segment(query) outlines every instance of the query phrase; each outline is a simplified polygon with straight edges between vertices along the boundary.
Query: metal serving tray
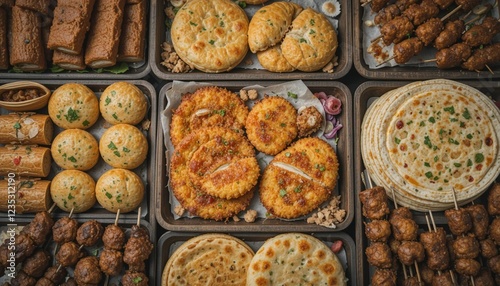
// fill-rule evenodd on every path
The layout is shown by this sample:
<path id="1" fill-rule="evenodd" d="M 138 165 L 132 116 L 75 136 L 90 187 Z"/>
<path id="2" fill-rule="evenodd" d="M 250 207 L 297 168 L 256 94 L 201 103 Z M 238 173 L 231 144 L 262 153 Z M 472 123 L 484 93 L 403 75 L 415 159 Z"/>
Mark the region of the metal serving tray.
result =
<path id="1" fill-rule="evenodd" d="M 370 267 L 366 259 L 365 250 L 368 245 L 368 240 L 364 234 L 365 228 L 364 222 L 368 222 L 362 215 L 361 205 L 358 194 L 362 191 L 366 189 L 361 180 L 361 174 L 365 169 L 361 155 L 358 155 L 354 161 L 355 167 L 354 179 L 355 185 L 355 197 L 354 199 L 356 207 L 355 214 L 356 220 L 355 227 L 357 251 L 357 262 L 359 277 L 359 285 L 368 285 L 370 280 Z M 354 96 L 355 108 L 354 126 L 355 130 L 355 142 L 354 146 L 356 154 L 361 154 L 360 137 L 362 120 L 367 109 L 374 99 L 379 97 L 389 91 L 401 87 L 411 82 L 397 82 L 393 81 L 387 82 L 381 82 L 369 81 L 360 85 L 356 91 Z M 497 100 L 500 100 L 500 82 L 476 81 L 460 81 L 475 88 Z M 427 230 L 427 223 L 425 217 L 425 213 L 413 211 L 414 219 L 421 228 Z M 447 220 L 444 215 L 444 211 L 438 212 L 433 211 L 433 214 L 436 224 L 442 226 L 447 224 Z M 485 194 L 476 201 L 485 203 Z M 390 209 L 394 208 L 393 202 L 389 199 Z"/>
<path id="2" fill-rule="evenodd" d="M 148 155 L 144 163 L 133 171 L 139 175 L 145 185 L 145 193 L 143 201 L 141 204 L 141 217 L 146 218 L 148 215 L 150 221 L 154 221 L 154 210 L 150 207 L 155 205 L 153 192 L 154 188 L 154 177 L 156 140 L 155 141 L 156 129 L 157 107 L 157 98 L 155 89 L 150 83 L 141 80 L 126 81 L 135 85 L 144 93 L 147 98 L 149 105 L 148 111 L 145 118 L 150 120 L 151 124 L 146 136 L 149 144 L 149 150 Z M 86 85 L 99 97 L 104 89 L 116 81 L 112 80 L 89 81 L 81 80 L 76 80 L 72 81 L 66 80 L 41 80 L 37 82 L 43 85 L 53 91 L 60 86 L 66 83 L 74 82 Z M 72 215 L 77 219 L 114 218 L 116 214 L 106 210 L 97 203 L 86 212 Z M 87 172 L 97 181 L 101 174 L 113 168 L 104 162 L 100 157 L 98 163 L 91 169 Z M 105 120 L 100 116 L 97 122 L 92 127 L 87 130 L 98 140 L 109 124 L 105 124 Z M 48 179 L 50 180 L 62 169 L 53 161 L 52 166 Z M 120 214 L 120 218 L 129 219 L 137 218 L 137 210 L 131 211 L 133 212 Z M 58 208 L 57 208 L 53 213 L 56 217 L 68 215 Z M 54 124 L 54 137 L 63 130 Z M 32 218 L 35 214 L 17 214 L 19 216 Z M 37 111 L 37 113 L 48 114 L 47 108 Z M 7 114 L 11 112 L 1 108 L 0 113 Z M 0 84 L 14 81 L 13 79 L 8 81 L 0 81 Z"/>
<path id="3" fill-rule="evenodd" d="M 3 79 L 46 80 L 67 80 L 71 79 L 86 80 L 101 80 L 105 79 L 122 80 L 132 80 L 145 78 L 150 73 L 151 69 L 148 58 L 148 49 L 150 49 L 148 38 L 149 34 L 148 27 L 150 24 L 148 20 L 146 20 L 146 26 L 145 43 L 144 62 L 135 64 L 130 63 L 128 72 L 120 74 L 116 74 L 104 71 L 99 73 L 95 71 L 82 72 L 72 71 L 67 71 L 55 73 L 51 72 L 49 67 L 52 63 L 48 63 L 48 67 L 46 71 L 42 72 L 25 72 L 17 73 L 9 69 L 9 71 L 0 71 L 0 78 Z M 148 10 L 146 14 L 147 19 L 153 18 L 151 12 L 156 1 L 142 0 L 150 2 L 147 5 Z"/>
<path id="4" fill-rule="evenodd" d="M 156 199 L 156 217 L 159 225 L 168 230 L 196 232 L 202 231 L 255 232 L 280 232 L 291 231 L 314 232 L 337 232 L 343 230 L 352 222 L 354 209 L 353 201 L 352 160 L 352 97 L 347 87 L 340 82 L 304 82 L 313 93 L 323 91 L 327 93 L 337 89 L 344 108 L 340 115 L 340 122 L 344 125 L 339 134 L 337 153 L 340 167 L 337 185 L 342 202 L 339 208 L 347 210 L 344 222 L 338 224 L 336 230 L 308 223 L 304 220 L 288 221 L 283 220 L 258 218 L 254 223 L 247 223 L 243 220 L 236 222 L 232 220 L 225 222 L 218 222 L 211 220 L 205 220 L 200 217 L 175 219 L 172 213 L 173 206 L 169 203 L 169 191 L 167 186 L 168 180 L 166 172 L 166 163 L 164 137 L 161 125 L 157 130 L 157 139 L 156 187 L 155 191 Z M 224 87 L 237 93 L 242 87 L 259 84 L 255 82 L 240 82 L 213 83 L 213 85 Z M 159 94 L 159 112 L 163 111 L 166 105 L 166 91 L 171 88 L 171 82 L 162 88 Z M 264 86 L 276 84 L 278 82 L 266 82 Z"/>
<path id="5" fill-rule="evenodd" d="M 459 68 L 449 69 L 439 69 L 435 66 L 427 67 L 404 66 L 385 67 L 377 69 L 370 69 L 363 57 L 363 19 L 362 21 L 364 11 L 360 0 L 353 0 L 354 21 L 353 44 L 354 65 L 359 74 L 364 77 L 369 79 L 388 80 L 418 80 L 439 78 L 456 79 L 491 79 L 500 78 L 500 66 L 491 66 L 494 75 L 487 70 L 478 72 L 465 70 Z"/>
<path id="6" fill-rule="evenodd" d="M 167 232 L 161 236 L 157 244 L 157 249 L 159 253 L 157 260 L 156 272 L 157 278 L 157 286 L 162 286 L 161 281 L 161 276 L 168 260 L 176 249 L 183 243 L 194 237 L 203 234 L 201 233 Z M 339 240 L 343 242 L 343 249 L 346 255 L 345 260 L 341 257 L 339 257 L 342 263 L 346 264 L 345 274 L 348 279 L 347 285 L 356 285 L 357 277 L 355 262 L 356 261 L 355 246 L 354 242 L 351 237 L 344 233 L 339 232 L 331 234 L 323 233 L 307 233 L 322 241 L 329 246 L 335 241 Z M 240 233 L 238 234 L 230 234 L 244 241 L 256 252 L 266 240 L 277 235 L 276 233 Z"/>
<path id="7" fill-rule="evenodd" d="M 328 80 L 341 78 L 347 74 L 352 65 L 352 48 L 350 39 L 352 34 L 351 15 L 351 1 L 347 0 L 340 0 L 341 8 L 341 13 L 338 19 L 338 42 L 339 44 L 336 55 L 338 56 L 338 65 L 333 73 L 326 73 L 321 71 L 315 72 L 301 72 L 297 71 L 289 73 L 275 73 L 264 70 L 248 69 L 236 68 L 229 72 L 212 74 L 195 70 L 189 73 L 174 73 L 168 72 L 166 68 L 160 65 L 162 52 L 161 45 L 165 41 L 167 32 L 165 23 L 166 17 L 164 11 L 166 1 L 152 0 L 151 11 L 149 43 L 149 63 L 154 74 L 159 78 L 165 80 L 204 80 L 208 81 L 215 80 L 290 80 L 294 79 L 311 80 Z"/>
<path id="8" fill-rule="evenodd" d="M 146 268 L 145 272 L 149 279 L 149 285 L 155 285 L 156 279 L 155 271 L 157 247 L 156 242 L 156 232 L 153 226 L 144 220 L 141 220 L 140 225 L 144 227 L 148 230 L 151 241 L 154 245 L 154 248 L 146 264 Z M 26 218 L 18 218 L 14 223 L 7 225 L 7 222 L 0 227 L 0 233 L 4 233 L 9 227 L 24 226 L 28 224 L 31 220 Z M 137 220 L 125 219 L 118 219 L 118 225 L 124 229 L 128 239 L 131 227 L 137 223 Z M 89 255 L 99 256 L 99 255 L 103 247 L 101 240 L 98 245 L 93 247 L 86 247 L 84 248 Z M 50 244 L 45 248 L 51 254 L 52 258 L 51 266 L 55 264 L 55 249 L 56 245 L 50 238 Z M 125 272 L 123 269 L 119 276 L 120 277 L 110 277 L 109 281 L 110 285 L 118 285 L 121 277 Z M 100 219 L 94 218 L 105 227 L 110 224 L 114 224 L 114 219 Z M 0 284 L 9 281 L 7 274 L 6 276 L 0 277 Z M 67 266 L 68 274 L 71 278 L 73 273 L 73 268 Z M 88 220 L 86 219 L 76 219 L 80 225 Z M 124 263 L 124 269 L 128 266 Z M 54 218 L 54 223 L 58 219 Z M 51 233 L 49 237 L 53 237 Z M 104 281 L 104 277 L 102 281 Z"/>

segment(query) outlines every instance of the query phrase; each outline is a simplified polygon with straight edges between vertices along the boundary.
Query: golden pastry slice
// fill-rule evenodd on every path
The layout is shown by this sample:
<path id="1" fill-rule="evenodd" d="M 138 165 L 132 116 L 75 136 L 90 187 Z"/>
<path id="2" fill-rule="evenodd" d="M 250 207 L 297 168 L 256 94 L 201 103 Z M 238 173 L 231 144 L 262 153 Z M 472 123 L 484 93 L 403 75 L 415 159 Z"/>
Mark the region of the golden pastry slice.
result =
<path id="1" fill-rule="evenodd" d="M 308 72 L 319 70 L 332 60 L 335 54 L 338 45 L 337 40 L 337 35 L 332 25 L 322 13 L 317 12 L 309 8 L 301 12 L 292 22 L 292 29 L 286 35 L 281 46 L 283 55 L 292 66 L 301 71 Z"/>
<path id="2" fill-rule="evenodd" d="M 255 13 L 250 22 L 248 30 L 248 42 L 251 52 L 255 53 L 259 51 L 263 51 L 281 42 L 293 20 L 302 10 L 302 6 L 289 2 L 276 2 L 261 8 Z"/>
<path id="3" fill-rule="evenodd" d="M 281 45 L 277 45 L 263 51 L 257 52 L 257 58 L 262 67 L 272 72 L 291 72 L 295 70 L 295 69 L 286 59 L 283 55 L 281 49 Z"/>

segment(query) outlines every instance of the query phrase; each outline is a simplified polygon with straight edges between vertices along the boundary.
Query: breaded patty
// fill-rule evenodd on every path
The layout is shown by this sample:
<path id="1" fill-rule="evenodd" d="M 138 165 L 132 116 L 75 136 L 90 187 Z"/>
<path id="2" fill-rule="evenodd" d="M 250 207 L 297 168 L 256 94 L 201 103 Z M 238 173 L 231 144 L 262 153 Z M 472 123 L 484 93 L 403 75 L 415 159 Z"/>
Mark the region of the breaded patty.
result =
<path id="1" fill-rule="evenodd" d="M 339 166 L 336 154 L 332 146 L 322 139 L 315 137 L 304 138 L 297 141 L 290 147 L 273 158 L 273 162 L 278 162 L 290 165 L 300 170 L 325 187 L 329 189 L 333 189 L 336 183 L 338 176 L 338 172 Z"/>
<path id="2" fill-rule="evenodd" d="M 324 187 L 319 184 L 296 173 L 279 167 L 270 163 L 266 168 L 261 180 L 259 189 L 260 195 L 260 199 L 265 208 L 272 214 L 277 217 L 288 219 L 296 218 L 307 214 L 315 209 L 322 203 L 327 200 L 332 190 Z"/>
<path id="3" fill-rule="evenodd" d="M 170 126 L 170 133 L 172 144 L 176 147 L 185 136 L 194 130 L 216 126 L 230 128 L 236 130 L 240 130 L 244 127 L 249 111 L 237 94 L 223 88 L 211 86 L 200 88 L 193 93 L 184 95 L 180 104 L 173 114 Z"/>
<path id="4" fill-rule="evenodd" d="M 255 146 L 257 150 L 270 155 L 275 155 L 287 147 L 297 136 L 297 127 L 296 123 L 297 117 L 297 112 L 293 105 L 284 98 L 277 96 L 267 96 L 258 102 L 252 109 L 248 115 L 245 126 L 248 137 L 251 143 Z"/>
<path id="5" fill-rule="evenodd" d="M 241 211 L 247 208 L 254 193 L 250 191 L 238 198 L 229 200 L 210 196 L 194 186 L 189 177 L 189 161 L 197 150 L 204 144 L 214 139 L 226 141 L 235 140 L 240 135 L 226 128 L 216 127 L 201 129 L 190 134 L 180 142 L 173 155 L 171 160 L 170 171 L 170 185 L 175 196 L 182 206 L 192 214 L 199 216 L 206 219 L 222 220 L 237 214 Z"/>
<path id="6" fill-rule="evenodd" d="M 235 133 L 233 136 L 219 136 L 201 145 L 199 149 L 194 152 L 188 163 L 189 173 L 189 178 L 195 187 L 210 195 L 221 198 L 227 199 L 231 199 L 239 197 L 250 191 L 256 184 L 260 173 L 260 169 L 255 156 L 255 150 L 248 140 L 241 135 Z"/>
<path id="7" fill-rule="evenodd" d="M 332 147 L 320 138 L 305 138 L 299 140 L 292 146 L 283 151 L 274 158 L 266 168 L 262 177 L 259 188 L 261 201 L 269 212 L 278 217 L 290 219 L 299 217 L 308 213 L 320 205 L 327 200 L 336 184 L 338 175 L 338 162 L 337 157 Z"/>

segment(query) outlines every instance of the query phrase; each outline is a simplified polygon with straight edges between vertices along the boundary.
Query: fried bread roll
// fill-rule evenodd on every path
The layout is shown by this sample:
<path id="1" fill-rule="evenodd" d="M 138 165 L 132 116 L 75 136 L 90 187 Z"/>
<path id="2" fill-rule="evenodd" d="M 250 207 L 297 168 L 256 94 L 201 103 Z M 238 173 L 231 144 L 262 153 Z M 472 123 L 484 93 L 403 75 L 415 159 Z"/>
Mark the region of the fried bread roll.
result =
<path id="1" fill-rule="evenodd" d="M 9 65 L 8 46 L 7 33 L 8 35 L 7 24 L 7 13 L 5 9 L 1 7 L 0 8 L 0 70 L 3 70 L 8 69 Z"/>
<path id="2" fill-rule="evenodd" d="M 82 70 L 86 68 L 86 67 L 83 54 L 74 55 L 70 54 L 57 50 L 55 50 L 53 54 L 52 61 L 54 65 L 57 65 L 62 68 L 68 70 Z"/>
<path id="3" fill-rule="evenodd" d="M 20 178 L 12 178 L 12 180 L 0 180 L 0 212 L 7 212 L 9 208 L 8 200 L 12 200 L 12 197 L 9 197 L 9 193 L 11 196 L 13 191 L 16 191 L 15 200 L 16 213 L 22 214 L 25 213 L 34 213 L 48 210 L 52 204 L 49 187 L 51 182 L 44 180 L 32 180 Z"/>
<path id="4" fill-rule="evenodd" d="M 25 144 L 50 145 L 53 138 L 53 123 L 48 115 L 38 114 L 9 114 L 0 116 L 0 144 L 10 144 L 14 143 Z"/>
<path id="5" fill-rule="evenodd" d="M 49 148 L 43 147 L 12 145 L 8 145 L 0 148 L 0 176 L 6 176 L 10 173 L 14 173 L 17 175 L 40 177 L 45 177 L 49 175 L 51 164 L 51 153 Z"/>
<path id="6" fill-rule="evenodd" d="M 10 54 L 10 64 L 15 66 L 24 71 L 42 71 L 46 69 L 46 64 L 42 36 L 42 17 L 33 11 L 15 6 L 12 9 L 11 33 Z"/>
<path id="7" fill-rule="evenodd" d="M 131 4 L 127 3 L 125 7 L 118 54 L 118 61 L 127 62 L 139 62 L 144 60 L 145 43 L 146 23 L 146 12 L 147 8 L 146 1 L 142 0 L 136 4 Z"/>
<path id="8" fill-rule="evenodd" d="M 15 0 L 15 5 L 20 7 L 23 8 L 33 10 L 33 11 L 42 13 L 44 15 L 49 15 L 50 11 L 50 4 L 51 0 Z"/>
<path id="9" fill-rule="evenodd" d="M 96 0 L 96 10 L 93 15 L 85 52 L 85 64 L 93 68 L 99 68 L 112 66 L 116 64 L 121 27 L 124 13 L 125 0 Z"/>
<path id="10" fill-rule="evenodd" d="M 95 0 L 58 0 L 57 6 L 54 10 L 54 20 L 50 32 L 48 44 L 48 47 L 53 50 L 59 50 L 71 54 L 77 55 L 81 53 L 86 32 L 88 31 L 90 24 L 90 20 L 94 5 Z"/>

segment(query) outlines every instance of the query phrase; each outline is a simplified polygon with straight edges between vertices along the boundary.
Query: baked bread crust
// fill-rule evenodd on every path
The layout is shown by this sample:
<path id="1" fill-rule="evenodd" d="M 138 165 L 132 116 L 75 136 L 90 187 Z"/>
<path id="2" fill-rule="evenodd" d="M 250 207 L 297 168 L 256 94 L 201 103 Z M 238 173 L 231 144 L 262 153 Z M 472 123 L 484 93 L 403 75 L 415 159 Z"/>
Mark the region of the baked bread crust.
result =
<path id="1" fill-rule="evenodd" d="M 145 96 L 141 90 L 138 87 L 131 83 L 125 82 L 115 82 L 105 89 L 100 98 L 100 110 L 103 117 L 106 121 L 112 124 L 126 123 L 134 125 L 140 123 L 144 118 L 147 112 L 148 104 Z"/>
<path id="2" fill-rule="evenodd" d="M 257 57 L 262 67 L 272 72 L 291 72 L 295 70 L 295 69 L 286 59 L 283 55 L 280 44 L 270 48 L 264 51 L 257 52 Z"/>
<path id="3" fill-rule="evenodd" d="M 67 169 L 74 169 L 84 171 L 89 170 L 97 164 L 99 157 L 99 149 L 97 141 L 90 133 L 84 130 L 76 129 L 68 129 L 58 134 L 53 141 L 51 148 L 52 157 L 56 164 L 62 168 Z"/>
<path id="4" fill-rule="evenodd" d="M 192 66 L 202 71 L 209 73 L 215 73 L 229 71 L 238 65 L 244 58 L 248 50 L 247 34 L 249 21 L 244 11 L 236 4 L 232 1 L 226 0 L 214 0 L 210 1 L 198 0 L 193 0 L 186 3 L 177 13 L 172 24 L 171 31 L 172 42 L 176 52 L 183 61 Z"/>
<path id="5" fill-rule="evenodd" d="M 119 209 L 122 214 L 136 209 L 141 203 L 143 199 L 145 190 L 144 189 L 144 185 L 140 177 L 133 172 L 125 169 L 111 169 L 102 175 L 97 182 L 95 190 L 97 201 L 107 210 L 116 213 Z"/>
<path id="6" fill-rule="evenodd" d="M 99 142 L 99 149 L 101 156 L 106 163 L 116 168 L 133 169 L 141 165 L 146 159 L 148 152 L 148 142 L 144 134 L 135 126 L 127 124 L 118 124 L 111 127 L 104 132 Z"/>
<path id="7" fill-rule="evenodd" d="M 96 202 L 95 189 L 95 182 L 91 176 L 84 172 L 77 170 L 64 170 L 56 175 L 53 179 L 50 186 L 50 192 L 52 199 L 57 205 L 61 209 L 69 213 L 73 207 L 73 213 L 79 213 L 84 212 L 93 207 Z"/>
<path id="8" fill-rule="evenodd" d="M 331 61 L 335 54 L 338 45 L 336 32 L 331 24 L 322 13 L 317 12 L 309 8 L 301 12 L 292 22 L 292 29 L 286 35 L 281 46 L 283 55 L 292 66 L 301 71 L 308 72 L 315 71 L 323 67 Z"/>
<path id="9" fill-rule="evenodd" d="M 249 47 L 252 53 L 255 53 L 259 51 L 263 51 L 278 44 L 285 36 L 294 18 L 302 11 L 302 7 L 294 3 L 286 2 L 276 2 L 259 9 L 251 19 L 248 30 L 248 41 Z"/>

